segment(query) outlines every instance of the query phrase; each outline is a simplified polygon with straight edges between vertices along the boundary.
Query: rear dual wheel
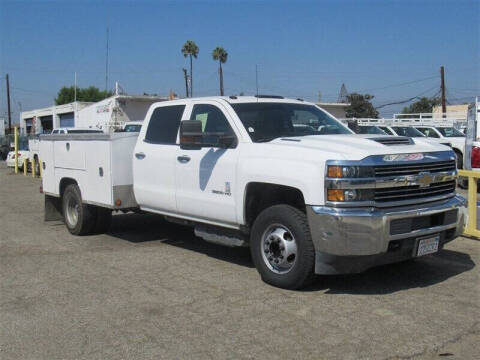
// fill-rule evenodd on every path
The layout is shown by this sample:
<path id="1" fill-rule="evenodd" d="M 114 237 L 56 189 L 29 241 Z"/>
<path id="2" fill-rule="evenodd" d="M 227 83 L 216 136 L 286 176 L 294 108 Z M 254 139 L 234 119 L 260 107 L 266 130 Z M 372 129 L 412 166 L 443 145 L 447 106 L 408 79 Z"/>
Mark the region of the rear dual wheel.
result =
<path id="1" fill-rule="evenodd" d="M 90 205 L 82 203 L 81 193 L 80 190 L 76 184 L 71 184 L 65 189 L 62 200 L 63 215 L 66 226 L 70 233 L 74 235 L 83 235 L 103 233 L 107 231 L 110 225 L 112 215 L 111 210 L 104 208 Z"/>

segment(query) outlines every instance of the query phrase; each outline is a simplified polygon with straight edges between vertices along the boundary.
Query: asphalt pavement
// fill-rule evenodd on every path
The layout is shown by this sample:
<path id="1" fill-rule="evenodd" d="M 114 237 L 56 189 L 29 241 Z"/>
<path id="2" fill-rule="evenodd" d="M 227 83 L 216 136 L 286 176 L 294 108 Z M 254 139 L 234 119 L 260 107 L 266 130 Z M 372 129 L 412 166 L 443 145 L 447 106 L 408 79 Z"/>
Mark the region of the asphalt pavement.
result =
<path id="1" fill-rule="evenodd" d="M 39 192 L 40 180 L 13 174 L 2 161 L 0 168 L 0 359 L 330 359 L 476 359 L 480 353 L 480 300 L 479 283 L 480 241 L 459 237 L 437 254 L 398 264 L 380 267 L 355 275 L 318 277 L 312 286 L 302 291 L 285 291 L 262 283 L 252 264 L 248 250 L 227 248 L 207 243 L 195 236 L 190 228 L 165 222 L 159 215 L 115 214 L 111 231 L 104 235 L 77 237 L 70 235 L 62 223 L 47 224 L 43 222 L 43 196 Z"/>

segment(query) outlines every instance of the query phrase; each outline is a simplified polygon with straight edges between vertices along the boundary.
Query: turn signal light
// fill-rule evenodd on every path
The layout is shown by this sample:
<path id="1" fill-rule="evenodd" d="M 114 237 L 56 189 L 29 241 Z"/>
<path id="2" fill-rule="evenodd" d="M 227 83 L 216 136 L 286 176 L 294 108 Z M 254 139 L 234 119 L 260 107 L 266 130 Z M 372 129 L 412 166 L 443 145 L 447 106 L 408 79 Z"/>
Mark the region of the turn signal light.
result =
<path id="1" fill-rule="evenodd" d="M 328 201 L 341 202 L 345 201 L 345 197 L 344 190 L 342 189 L 328 189 L 327 193 L 327 197 Z"/>
<path id="2" fill-rule="evenodd" d="M 471 167 L 474 168 L 479 168 L 480 166 L 480 148 L 475 146 L 472 147 L 471 163 Z"/>
<path id="3" fill-rule="evenodd" d="M 342 167 L 340 166 L 329 166 L 328 169 L 328 177 L 333 178 L 341 178 L 342 176 Z"/>

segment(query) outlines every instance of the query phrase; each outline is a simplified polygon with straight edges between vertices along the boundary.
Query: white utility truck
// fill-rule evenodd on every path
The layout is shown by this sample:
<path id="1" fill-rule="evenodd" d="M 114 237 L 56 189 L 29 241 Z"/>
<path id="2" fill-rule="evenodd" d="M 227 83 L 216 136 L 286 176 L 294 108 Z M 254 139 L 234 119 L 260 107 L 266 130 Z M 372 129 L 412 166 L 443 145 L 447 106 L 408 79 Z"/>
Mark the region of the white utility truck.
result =
<path id="1" fill-rule="evenodd" d="M 314 274 L 328 274 L 360 272 L 372 266 L 400 261 L 436 252 L 463 232 L 465 220 L 465 200 L 456 194 L 456 174 L 455 155 L 451 148 L 438 144 L 420 142 L 412 138 L 381 135 L 356 135 L 328 113 L 311 103 L 274 96 L 253 97 L 218 97 L 176 100 L 152 104 L 139 133 L 43 135 L 40 141 L 46 221 L 63 219 L 71 234 L 81 235 L 107 231 L 113 211 L 143 211 L 164 215 L 166 219 L 193 226 L 196 235 L 208 241 L 230 246 L 250 246 L 253 261 L 263 280 L 276 286 L 294 289 L 306 285 Z M 315 130 L 314 134 L 305 134 L 301 124 L 308 124 Z"/>

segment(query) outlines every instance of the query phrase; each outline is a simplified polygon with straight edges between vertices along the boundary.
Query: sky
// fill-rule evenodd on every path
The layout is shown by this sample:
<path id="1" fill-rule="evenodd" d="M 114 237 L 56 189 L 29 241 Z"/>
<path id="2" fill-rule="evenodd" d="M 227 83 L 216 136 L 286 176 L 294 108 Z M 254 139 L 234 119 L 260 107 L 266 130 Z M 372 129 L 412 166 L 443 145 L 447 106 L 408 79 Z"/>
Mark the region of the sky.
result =
<path id="1" fill-rule="evenodd" d="M 440 66 L 445 66 L 447 99 L 451 104 L 465 102 L 480 94 L 480 0 L 406 0 L 256 1 L 85 1 L 75 0 L 53 1 L 0 1 L 0 117 L 6 114 L 5 74 L 9 73 L 12 99 L 13 120 L 18 121 L 19 111 L 51 106 L 60 87 L 73 85 L 76 71 L 78 87 L 94 85 L 104 90 L 106 73 L 106 29 L 109 29 L 108 89 L 113 89 L 116 80 L 128 94 L 154 93 L 167 96 L 171 89 L 180 96 L 186 96 L 182 68 L 190 66 L 180 51 L 186 39 L 195 41 L 201 50 L 194 61 L 193 78 L 195 96 L 219 95 L 218 63 L 213 61 L 211 53 L 215 47 L 222 46 L 228 51 L 228 61 L 224 66 L 225 94 L 256 94 L 256 68 L 258 68 L 258 93 L 282 95 L 316 101 L 333 102 L 337 100 L 343 82 L 348 91 L 373 94 L 375 107 L 417 96 L 434 96 L 440 89 Z M 386 117 L 402 110 L 403 105 L 381 107 L 380 114 Z"/>

